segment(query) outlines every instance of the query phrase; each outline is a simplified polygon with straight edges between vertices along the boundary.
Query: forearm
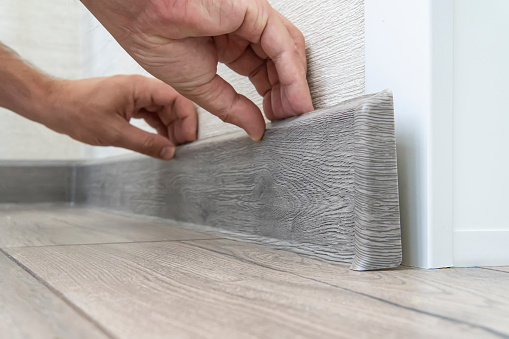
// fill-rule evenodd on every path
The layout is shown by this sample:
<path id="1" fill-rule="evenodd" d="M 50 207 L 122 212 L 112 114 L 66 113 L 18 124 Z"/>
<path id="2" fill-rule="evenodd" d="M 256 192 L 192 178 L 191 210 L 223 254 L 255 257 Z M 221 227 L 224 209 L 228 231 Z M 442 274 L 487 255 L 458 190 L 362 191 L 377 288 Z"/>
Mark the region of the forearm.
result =
<path id="1" fill-rule="evenodd" d="M 52 79 L 21 60 L 17 54 L 6 46 L 0 43 L 0 107 L 4 107 L 29 119 L 40 122 L 41 115 L 47 105 L 48 99 L 51 93 Z"/>

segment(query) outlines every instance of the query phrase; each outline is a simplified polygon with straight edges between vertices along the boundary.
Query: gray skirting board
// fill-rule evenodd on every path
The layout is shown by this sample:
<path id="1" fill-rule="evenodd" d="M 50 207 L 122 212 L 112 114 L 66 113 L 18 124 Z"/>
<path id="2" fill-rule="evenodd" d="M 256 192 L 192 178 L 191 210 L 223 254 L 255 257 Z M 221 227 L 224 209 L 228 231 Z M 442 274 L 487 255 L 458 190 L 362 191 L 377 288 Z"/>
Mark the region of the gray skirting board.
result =
<path id="1" fill-rule="evenodd" d="M 167 218 L 187 223 L 215 228 L 255 241 L 265 239 L 306 255 L 350 265 L 353 270 L 370 270 L 397 267 L 401 261 L 401 244 L 395 138 L 392 93 L 387 91 L 350 100 L 332 108 L 320 110 L 298 117 L 270 124 L 262 142 L 255 143 L 243 134 L 233 134 L 202 140 L 178 148 L 175 161 L 166 162 L 145 158 L 74 165 L 74 184 L 70 190 L 76 203 L 131 213 Z"/>
<path id="2" fill-rule="evenodd" d="M 68 202 L 72 200 L 72 195 L 74 163 L 70 162 L 56 161 L 0 161 L 0 203 L 27 203 L 50 202 Z"/>

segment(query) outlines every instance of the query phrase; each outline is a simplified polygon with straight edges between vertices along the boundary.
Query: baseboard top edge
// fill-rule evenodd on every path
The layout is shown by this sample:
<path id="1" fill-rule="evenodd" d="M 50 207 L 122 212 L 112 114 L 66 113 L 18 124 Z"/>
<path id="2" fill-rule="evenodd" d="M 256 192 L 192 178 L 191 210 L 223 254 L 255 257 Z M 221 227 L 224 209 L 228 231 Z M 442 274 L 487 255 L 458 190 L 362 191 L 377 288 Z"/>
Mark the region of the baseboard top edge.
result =
<path id="1" fill-rule="evenodd" d="M 107 158 L 75 160 L 0 160 L 0 167 L 78 167 L 108 164 L 130 161 L 141 161 L 145 160 L 160 161 L 143 155 L 133 153 L 131 154 L 119 155 Z M 382 97 L 392 96 L 392 92 L 389 88 L 380 92 L 368 94 L 349 99 L 330 107 L 318 109 L 300 116 L 294 117 L 279 121 L 271 122 L 267 124 L 267 131 L 286 128 L 296 124 L 304 123 L 309 119 L 324 114 L 333 113 L 337 113 L 338 110 L 347 111 L 369 103 Z M 177 158 L 179 153 L 184 153 L 191 149 L 213 142 L 215 143 L 227 140 L 244 139 L 248 138 L 244 131 L 237 131 L 195 141 L 195 142 L 177 147 Z"/>

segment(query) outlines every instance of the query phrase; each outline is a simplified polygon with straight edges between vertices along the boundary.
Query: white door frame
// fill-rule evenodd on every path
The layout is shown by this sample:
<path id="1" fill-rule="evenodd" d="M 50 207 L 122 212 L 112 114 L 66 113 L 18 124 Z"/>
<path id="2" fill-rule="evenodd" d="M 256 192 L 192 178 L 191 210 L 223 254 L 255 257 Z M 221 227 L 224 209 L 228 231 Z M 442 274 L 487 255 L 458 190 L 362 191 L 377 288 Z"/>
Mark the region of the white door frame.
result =
<path id="1" fill-rule="evenodd" d="M 376 92 L 389 87 L 394 93 L 399 176 L 403 249 L 403 264 L 426 268 L 449 267 L 453 265 L 452 147 L 453 89 L 453 0 L 365 0 L 366 46 L 366 93 Z"/>

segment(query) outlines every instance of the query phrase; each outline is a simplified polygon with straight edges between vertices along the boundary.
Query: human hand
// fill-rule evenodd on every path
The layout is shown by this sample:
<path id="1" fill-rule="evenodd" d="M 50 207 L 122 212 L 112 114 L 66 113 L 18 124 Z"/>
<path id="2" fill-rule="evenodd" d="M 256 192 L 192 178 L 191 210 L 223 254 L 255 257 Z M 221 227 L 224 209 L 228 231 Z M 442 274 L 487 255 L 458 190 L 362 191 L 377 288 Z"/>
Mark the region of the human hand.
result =
<path id="1" fill-rule="evenodd" d="M 60 133 L 66 134 L 79 141 L 92 145 L 121 147 L 164 160 L 173 159 L 176 145 L 196 140 L 197 134 L 197 115 L 193 103 L 180 95 L 168 85 L 159 80 L 136 75 L 110 77 L 79 80 L 51 80 L 46 99 L 47 104 L 31 118 Z M 142 118 L 159 133 L 157 134 L 150 133 L 137 128 L 129 123 L 131 118 Z"/>
<path id="2" fill-rule="evenodd" d="M 306 61 L 303 35 L 293 24 L 272 8 L 266 0 L 110 0 L 106 1 L 82 0 L 85 5 L 109 31 L 126 51 L 144 68 L 153 75 L 175 88 L 180 93 L 223 120 L 243 128 L 255 140 L 261 139 L 265 129 L 265 123 L 258 107 L 248 99 L 235 91 L 233 87 L 216 74 L 218 62 L 222 62 L 241 75 L 248 76 L 260 95 L 264 97 L 263 107 L 267 118 L 271 120 L 284 118 L 308 112 L 313 110 L 309 89 L 306 79 Z"/>

